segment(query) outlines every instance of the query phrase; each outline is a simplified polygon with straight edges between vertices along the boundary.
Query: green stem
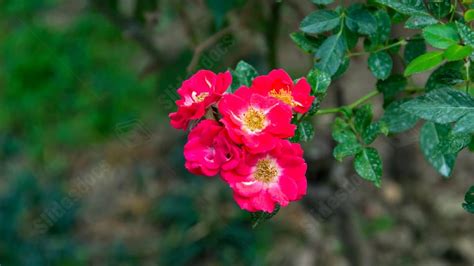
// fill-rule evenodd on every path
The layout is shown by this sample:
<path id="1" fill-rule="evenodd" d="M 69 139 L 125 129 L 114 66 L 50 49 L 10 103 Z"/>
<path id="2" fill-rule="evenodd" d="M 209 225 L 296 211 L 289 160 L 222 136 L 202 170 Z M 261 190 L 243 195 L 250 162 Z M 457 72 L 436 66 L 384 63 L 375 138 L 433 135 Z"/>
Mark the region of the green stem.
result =
<path id="1" fill-rule="evenodd" d="M 328 108 L 326 109 L 321 109 L 315 114 L 318 115 L 323 115 L 328 114 L 337 113 L 342 111 L 342 108 Z"/>
<path id="2" fill-rule="evenodd" d="M 455 12 L 456 14 L 457 6 L 457 2 L 459 1 L 455 0 L 454 3 L 454 7 L 452 11 L 452 14 L 451 14 L 449 22 L 452 22 L 454 17 Z"/>
<path id="3" fill-rule="evenodd" d="M 321 109 L 315 114 L 316 116 L 321 115 L 331 114 L 343 112 L 344 109 L 354 109 L 366 102 L 372 98 L 380 94 L 379 90 L 374 90 L 370 92 L 349 105 L 339 107 L 331 108 Z M 411 87 L 405 89 L 404 92 L 411 93 L 417 93 L 422 92 L 426 89 L 421 88 Z"/>
<path id="4" fill-rule="evenodd" d="M 382 47 L 371 52 L 365 52 L 367 51 L 362 52 L 350 53 L 349 52 L 348 57 L 358 56 L 372 53 L 376 53 L 382 51 L 387 50 L 393 47 L 399 46 L 399 45 L 403 46 L 407 44 L 407 41 L 404 39 L 401 40 L 395 43 L 391 44 L 387 46 Z"/>
<path id="5" fill-rule="evenodd" d="M 348 106 L 350 109 L 354 109 L 355 108 L 372 98 L 376 96 L 380 93 L 378 90 L 373 90 L 375 91 L 372 91 L 366 95 L 362 97 L 353 103 Z"/>

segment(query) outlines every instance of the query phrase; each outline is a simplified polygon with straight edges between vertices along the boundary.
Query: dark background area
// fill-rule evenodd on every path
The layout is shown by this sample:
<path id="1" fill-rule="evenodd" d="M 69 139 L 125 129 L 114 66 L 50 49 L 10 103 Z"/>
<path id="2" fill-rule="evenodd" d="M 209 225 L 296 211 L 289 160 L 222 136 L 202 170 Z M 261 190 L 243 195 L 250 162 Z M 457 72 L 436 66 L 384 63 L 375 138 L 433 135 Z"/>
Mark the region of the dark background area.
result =
<path id="1" fill-rule="evenodd" d="M 461 152 L 452 179 L 443 179 L 424 161 L 417 145 L 419 127 L 394 138 L 383 138 L 375 142 L 384 160 L 384 174 L 381 190 L 357 177 L 347 162 L 339 163 L 333 159 L 330 132 L 331 116 L 315 118 L 316 136 L 312 142 L 303 144 L 308 165 L 309 195 L 302 201 L 281 210 L 277 216 L 253 229 L 249 214 L 239 209 L 233 200 L 230 189 L 216 178 L 192 176 L 184 168 L 183 147 L 187 135 L 170 128 L 167 115 L 175 110 L 176 90 L 189 75 L 201 68 L 224 71 L 244 59 L 264 74 L 274 67 L 282 67 L 295 78 L 304 76 L 312 66 L 312 57 L 297 49 L 288 34 L 297 30 L 299 22 L 316 7 L 308 0 L 269 1 L 247 0 L 108 0 L 70 1 L 48 0 L 5 0 L 0 2 L 0 265 L 9 265 L 472 265 L 474 261 L 474 225 L 472 216 L 460 208 L 466 188 L 471 184 L 474 170 L 472 154 Z M 324 106 L 329 107 L 351 102 L 376 87 L 367 67 L 365 57 L 354 59 L 347 74 L 333 82 Z M 381 111 L 381 99 L 376 99 L 375 110 Z M 427 76 L 420 76 L 416 81 L 422 84 Z M 394 34 L 409 34 L 399 28 Z"/>

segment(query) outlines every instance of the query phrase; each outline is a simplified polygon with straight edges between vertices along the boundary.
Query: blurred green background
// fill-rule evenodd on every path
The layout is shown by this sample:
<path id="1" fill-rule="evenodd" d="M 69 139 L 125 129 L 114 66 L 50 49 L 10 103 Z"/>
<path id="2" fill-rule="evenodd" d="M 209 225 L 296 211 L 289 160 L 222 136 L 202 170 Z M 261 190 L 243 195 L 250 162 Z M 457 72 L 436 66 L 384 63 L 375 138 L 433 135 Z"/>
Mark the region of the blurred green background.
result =
<path id="1" fill-rule="evenodd" d="M 351 265 L 368 265 L 391 261 L 393 265 L 466 265 L 473 260 L 472 222 L 457 204 L 462 198 L 472 167 L 460 159 L 458 180 L 446 185 L 423 162 L 410 172 L 405 164 L 388 173 L 382 190 L 376 190 L 366 183 L 352 183 L 341 186 L 327 181 L 331 176 L 346 177 L 354 173 L 333 174 L 328 120 L 315 121 L 318 136 L 314 142 L 306 144 L 310 184 L 319 188 L 314 192 L 325 201 L 341 190 L 346 197 L 323 218 L 317 213 L 321 210 L 310 202 L 296 203 L 280 212 L 275 218 L 253 229 L 249 214 L 237 209 L 229 189 L 219 180 L 193 176 L 184 171 L 182 151 L 186 135 L 170 128 L 167 114 L 175 110 L 176 90 L 184 79 L 201 67 L 223 72 L 244 58 L 263 73 L 276 66 L 283 67 L 296 78 L 306 74 L 312 64 L 312 59 L 297 49 L 289 37 L 303 17 L 316 8 L 310 1 L 206 0 L 98 0 L 82 1 L 36 0 L 2 0 L 0 4 L 0 265 Z M 362 60 L 351 67 L 353 74 L 335 83 L 335 89 L 347 86 L 346 99 L 357 98 L 375 84 Z M 416 154 L 412 131 L 399 142 L 380 143 L 386 158 Z M 331 93 L 327 105 L 334 106 L 335 98 Z M 440 207 L 432 196 L 444 197 Z"/>

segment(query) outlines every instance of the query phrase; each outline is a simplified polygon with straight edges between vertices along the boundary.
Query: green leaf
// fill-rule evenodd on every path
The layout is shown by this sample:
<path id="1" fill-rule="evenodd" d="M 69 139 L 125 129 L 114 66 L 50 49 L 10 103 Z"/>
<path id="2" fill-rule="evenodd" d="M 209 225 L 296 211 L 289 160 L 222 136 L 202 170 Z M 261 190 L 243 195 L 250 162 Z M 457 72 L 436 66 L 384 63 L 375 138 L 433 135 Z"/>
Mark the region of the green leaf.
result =
<path id="1" fill-rule="evenodd" d="M 426 41 L 433 47 L 441 49 L 445 49 L 454 44 L 456 44 L 460 41 L 459 37 L 455 28 L 449 25 L 443 24 L 436 24 L 438 25 L 433 25 L 423 28 L 423 35 Z"/>
<path id="2" fill-rule="evenodd" d="M 390 36 L 391 32 L 391 22 L 390 17 L 386 11 L 382 9 L 375 11 L 374 16 L 376 20 L 377 26 L 376 32 L 370 35 L 371 42 L 374 44 L 382 44 L 388 40 Z"/>
<path id="3" fill-rule="evenodd" d="M 458 32 L 461 37 L 461 38 L 466 45 L 474 46 L 474 31 L 469 27 L 462 23 L 456 21 L 456 25 Z"/>
<path id="4" fill-rule="evenodd" d="M 384 99 L 384 105 L 386 105 L 390 103 L 398 94 L 406 88 L 407 84 L 407 80 L 404 76 L 397 74 L 396 74 L 389 77 L 385 80 L 378 80 L 376 86 L 377 90 L 383 93 Z"/>
<path id="5" fill-rule="evenodd" d="M 436 146 L 435 151 L 436 152 L 440 154 L 456 154 L 469 145 L 471 141 L 471 136 L 470 134 L 462 133 L 455 133 L 451 130 L 443 141 L 439 141 L 441 142 Z"/>
<path id="6" fill-rule="evenodd" d="M 310 0 L 314 3 L 320 5 L 326 5 L 330 4 L 334 2 L 334 0 Z"/>
<path id="7" fill-rule="evenodd" d="M 400 13 L 407 15 L 421 15 L 430 16 L 430 15 L 426 10 L 424 7 L 423 3 L 421 1 L 413 0 L 406 1 L 394 0 L 376 0 L 376 2 L 387 6 L 395 10 Z"/>
<path id="8" fill-rule="evenodd" d="M 444 58 L 448 61 L 456 61 L 461 60 L 469 56 L 470 56 L 473 51 L 473 48 L 469 46 L 464 46 L 456 44 L 455 44 L 451 46 L 444 52 Z"/>
<path id="9" fill-rule="evenodd" d="M 300 30 L 306 33 L 311 34 L 316 34 L 332 30 L 333 29 L 338 26 L 340 22 L 340 18 L 338 13 L 334 11 L 324 10 L 318 10 L 313 12 L 302 20 L 300 24 Z"/>
<path id="10" fill-rule="evenodd" d="M 434 52 L 429 52 L 422 55 L 412 60 L 408 66 L 406 68 L 404 74 L 405 76 L 409 76 L 413 74 L 423 72 L 434 68 L 443 62 L 443 52 L 441 51 L 432 51 Z"/>
<path id="11" fill-rule="evenodd" d="M 414 59 L 426 53 L 426 45 L 424 39 L 419 38 L 419 39 L 414 38 L 408 41 L 407 45 L 405 46 L 404 55 L 405 62 L 408 64 Z"/>
<path id="12" fill-rule="evenodd" d="M 349 57 L 344 57 L 344 58 L 341 64 L 336 72 L 332 77 L 333 80 L 337 79 L 343 75 L 349 68 L 351 60 L 350 61 Z"/>
<path id="13" fill-rule="evenodd" d="M 312 95 L 322 95 L 326 94 L 326 92 L 331 82 L 331 76 L 325 72 L 315 68 L 314 68 L 308 73 L 307 78 L 307 80 L 310 85 L 312 89 Z"/>
<path id="14" fill-rule="evenodd" d="M 425 87 L 427 91 L 443 88 L 452 87 L 456 85 L 464 82 L 464 78 L 461 70 L 465 68 L 463 62 L 448 62 L 437 69 L 431 74 L 427 82 Z"/>
<path id="15" fill-rule="evenodd" d="M 357 33 L 353 32 L 346 27 L 348 26 L 344 26 L 343 29 L 342 33 L 344 40 L 345 38 L 346 45 L 348 50 L 354 49 L 357 44 L 359 39 L 359 35 Z"/>
<path id="16" fill-rule="evenodd" d="M 450 130 L 450 126 L 446 125 L 436 124 L 431 122 L 427 122 L 421 129 L 420 138 L 420 143 L 421 149 L 427 161 L 442 175 L 446 177 L 450 176 L 454 167 L 455 162 L 457 155 L 455 154 L 440 154 L 436 149 L 441 142 L 445 141 L 448 135 Z"/>
<path id="17" fill-rule="evenodd" d="M 474 186 L 471 186 L 469 190 L 466 192 L 464 200 L 465 201 L 462 205 L 465 210 L 473 214 L 474 214 Z"/>
<path id="18" fill-rule="evenodd" d="M 307 142 L 311 141 L 314 136 L 314 129 L 313 125 L 310 120 L 304 120 L 297 124 L 297 128 L 295 133 L 295 137 L 293 138 L 297 139 L 297 142 Z"/>
<path id="19" fill-rule="evenodd" d="M 381 187 L 382 166 L 382 162 L 377 150 L 371 147 L 367 147 L 361 151 L 355 156 L 354 161 L 354 168 L 359 175 L 364 179 L 373 182 L 376 187 Z"/>
<path id="20" fill-rule="evenodd" d="M 355 134 L 350 128 L 349 124 L 342 119 L 338 117 L 339 118 L 336 118 L 332 126 L 332 136 L 334 140 L 340 143 L 343 143 L 350 142 L 348 143 L 357 142 L 357 138 Z"/>
<path id="21" fill-rule="evenodd" d="M 449 14 L 451 10 L 451 0 L 437 0 L 435 1 L 428 1 L 427 5 L 429 12 L 435 16 L 435 17 L 439 19 L 443 18 Z"/>
<path id="22" fill-rule="evenodd" d="M 280 205 L 277 204 L 275 207 L 274 211 L 271 213 L 261 211 L 259 212 L 251 212 L 252 228 L 255 228 L 260 224 L 265 221 L 270 219 L 278 213 L 280 209 Z"/>
<path id="23" fill-rule="evenodd" d="M 335 74 L 341 65 L 344 59 L 346 47 L 345 41 L 341 34 L 337 34 L 329 37 L 323 43 L 316 53 L 315 57 L 320 60 L 315 64 L 315 67 L 322 71 L 327 73 L 331 76 Z"/>
<path id="24" fill-rule="evenodd" d="M 251 86 L 252 82 L 253 79 L 258 76 L 258 73 L 254 67 L 244 61 L 240 61 L 237 65 L 235 69 L 236 70 L 231 71 L 233 79 L 232 85 L 231 86 L 231 90 L 234 91 L 238 89 L 239 87 L 244 86 Z"/>
<path id="25" fill-rule="evenodd" d="M 352 156 L 358 153 L 362 150 L 362 146 L 356 141 L 349 141 L 351 142 L 346 142 L 340 143 L 335 147 L 333 151 L 333 155 L 336 160 L 341 161 L 345 158 L 349 156 Z"/>
<path id="26" fill-rule="evenodd" d="M 369 145 L 370 144 L 374 142 L 379 134 L 381 134 L 388 135 L 389 131 L 388 125 L 383 121 L 379 121 L 369 125 L 362 134 L 362 138 L 365 144 Z"/>
<path id="27" fill-rule="evenodd" d="M 345 21 L 347 26 L 351 31 L 356 32 L 360 34 L 371 35 L 375 33 L 377 29 L 377 21 L 375 17 L 366 9 L 360 4 L 354 4 L 348 8 L 347 12 L 347 16 Z"/>
<path id="28" fill-rule="evenodd" d="M 416 16 L 411 16 L 405 23 L 405 28 L 410 29 L 421 29 L 427 26 L 433 25 L 438 23 L 438 20 L 430 16 L 426 16 L 414 15 Z"/>
<path id="29" fill-rule="evenodd" d="M 451 89 L 438 89 L 425 94 L 403 104 L 402 107 L 403 108 L 410 113 L 426 120 L 442 124 L 450 123 L 455 121 L 467 114 L 474 112 L 474 98 L 462 91 Z"/>
<path id="30" fill-rule="evenodd" d="M 322 43 L 324 41 L 321 39 L 312 37 L 305 34 L 301 32 L 294 32 L 290 34 L 290 37 L 297 46 L 305 52 L 310 54 L 314 54 L 314 53 Z"/>
<path id="31" fill-rule="evenodd" d="M 453 132 L 456 133 L 474 133 L 474 112 L 470 112 L 457 121 L 453 129 Z"/>
<path id="32" fill-rule="evenodd" d="M 384 80 L 389 77 L 390 74 L 392 70 L 393 64 L 393 62 L 391 56 L 387 53 L 383 51 L 382 52 L 372 53 L 370 55 L 368 59 L 368 62 L 369 68 L 374 76 L 378 79 Z"/>
<path id="33" fill-rule="evenodd" d="M 415 126 L 419 118 L 413 115 L 402 108 L 402 104 L 406 102 L 406 100 L 399 100 L 401 101 L 396 101 L 387 106 L 383 115 L 380 120 L 386 123 L 388 127 L 390 133 L 399 133 L 410 129 Z"/>
<path id="34" fill-rule="evenodd" d="M 372 106 L 373 105 L 367 104 L 360 107 L 355 110 L 354 121 L 354 126 L 357 132 L 359 133 L 363 133 L 370 124 L 372 121 Z"/>
<path id="35" fill-rule="evenodd" d="M 474 20 L 474 9 L 471 9 L 467 10 L 464 14 L 464 18 L 467 23 L 468 23 Z"/>

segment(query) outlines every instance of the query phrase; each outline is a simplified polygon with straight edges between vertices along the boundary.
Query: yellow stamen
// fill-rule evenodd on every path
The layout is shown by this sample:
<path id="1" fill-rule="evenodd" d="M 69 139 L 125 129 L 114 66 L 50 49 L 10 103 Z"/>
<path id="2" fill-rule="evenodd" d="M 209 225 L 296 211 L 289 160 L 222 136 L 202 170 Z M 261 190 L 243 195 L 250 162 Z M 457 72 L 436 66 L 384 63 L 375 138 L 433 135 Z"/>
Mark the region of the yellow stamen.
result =
<path id="1" fill-rule="evenodd" d="M 197 103 L 204 101 L 209 95 L 209 93 L 207 92 L 203 92 L 198 95 L 195 95 L 198 93 L 194 92 L 192 94 L 193 101 Z"/>
<path id="2" fill-rule="evenodd" d="M 265 159 L 261 159 L 257 162 L 254 174 L 254 178 L 258 181 L 266 183 L 270 183 L 274 181 L 274 180 L 279 174 L 279 173 L 278 169 L 273 160 L 272 160 L 268 158 L 263 158 Z"/>
<path id="3" fill-rule="evenodd" d="M 249 130 L 253 132 L 259 132 L 265 128 L 266 126 L 266 118 L 265 114 L 261 111 L 250 107 L 242 116 L 243 125 Z"/>
<path id="4" fill-rule="evenodd" d="M 269 92 L 269 96 L 276 98 L 293 107 L 295 104 L 292 96 L 290 91 L 283 88 L 281 89 L 278 90 L 278 91 L 274 89 Z"/>

